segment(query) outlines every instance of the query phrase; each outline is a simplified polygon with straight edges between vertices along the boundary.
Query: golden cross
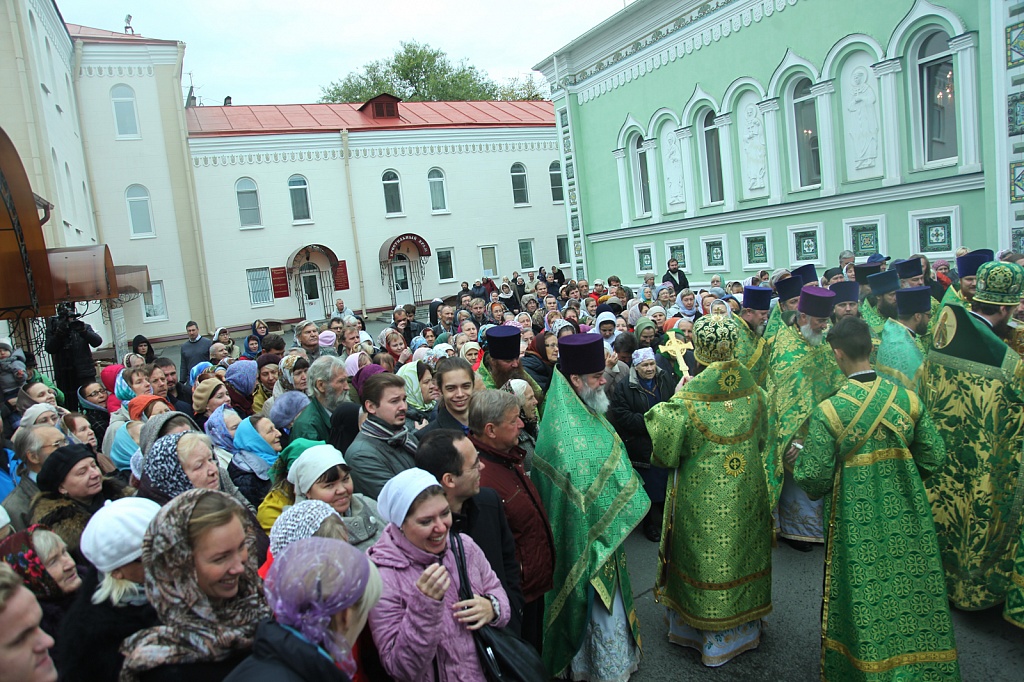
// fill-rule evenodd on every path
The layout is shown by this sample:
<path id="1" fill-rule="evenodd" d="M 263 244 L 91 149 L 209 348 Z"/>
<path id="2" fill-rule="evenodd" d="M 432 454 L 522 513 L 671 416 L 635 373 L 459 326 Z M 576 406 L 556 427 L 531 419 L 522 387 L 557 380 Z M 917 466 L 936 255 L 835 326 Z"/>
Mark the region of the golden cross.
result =
<path id="1" fill-rule="evenodd" d="M 693 348 L 692 343 L 683 340 L 681 336 L 677 334 L 670 334 L 667 342 L 659 347 L 659 351 L 667 354 L 675 358 L 681 371 L 683 377 L 690 377 L 687 365 L 684 358 L 685 353 Z"/>

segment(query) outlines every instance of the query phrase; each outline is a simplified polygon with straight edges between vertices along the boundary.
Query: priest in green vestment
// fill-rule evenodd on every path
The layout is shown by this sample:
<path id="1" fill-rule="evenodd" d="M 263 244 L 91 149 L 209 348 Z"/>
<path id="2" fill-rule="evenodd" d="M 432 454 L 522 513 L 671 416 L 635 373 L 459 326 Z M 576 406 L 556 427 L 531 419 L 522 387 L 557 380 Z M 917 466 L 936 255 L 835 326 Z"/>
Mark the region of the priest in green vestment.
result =
<path id="1" fill-rule="evenodd" d="M 718 666 L 760 644 L 761 619 L 771 611 L 771 556 L 772 522 L 766 482 L 761 466 L 761 454 L 767 434 L 767 396 L 744 365 L 734 357 L 734 345 L 743 332 L 735 318 L 708 314 L 694 324 L 693 337 L 699 373 L 668 401 L 654 406 L 645 417 L 653 445 L 653 465 L 675 470 L 670 482 L 660 549 L 655 598 L 669 609 L 669 641 L 700 650 L 705 665 Z"/>
<path id="2" fill-rule="evenodd" d="M 929 287 L 921 286 L 896 291 L 897 307 L 897 318 L 886 320 L 877 352 L 874 365 L 878 374 L 902 387 L 920 393 L 920 373 L 924 358 L 923 337 L 927 332 L 931 318 L 931 304 L 934 300 Z"/>
<path id="3" fill-rule="evenodd" d="M 921 256 L 898 261 L 893 266 L 900 278 L 900 288 L 904 289 L 925 286 L 924 267 Z M 930 348 L 934 329 L 934 325 L 937 321 L 937 313 L 942 304 L 930 296 L 929 288 L 929 299 L 930 311 L 929 322 L 925 331 L 921 336 L 921 342 L 924 348 Z"/>
<path id="4" fill-rule="evenodd" d="M 928 481 L 927 488 L 932 505 L 951 602 L 959 608 L 976 611 L 1003 603 L 1010 586 L 1021 533 L 1024 481 L 1020 475 L 1024 445 L 1024 361 L 1000 339 L 1008 332 L 1007 322 L 1024 294 L 1024 268 L 1012 263 L 987 262 L 977 272 L 977 289 L 969 309 L 955 305 L 942 307 L 932 347 L 924 363 L 924 400 L 947 446 L 948 462 Z"/>
<path id="5" fill-rule="evenodd" d="M 846 380 L 835 395 L 815 408 L 804 447 L 795 464 L 794 479 L 812 497 L 826 499 L 827 534 L 822 625 L 821 679 L 842 681 L 911 680 L 960 680 L 959 667 L 943 572 L 931 510 L 922 480 L 943 465 L 946 454 L 944 444 L 918 395 L 877 376 L 868 361 L 871 349 L 870 330 L 864 321 L 849 317 L 835 324 L 827 338 Z"/>
<path id="6" fill-rule="evenodd" d="M 489 327 L 484 334 L 485 343 L 484 356 L 476 373 L 479 380 L 479 389 L 501 389 L 510 379 L 521 379 L 529 383 L 538 402 L 538 412 L 543 415 L 544 392 L 532 377 L 522 368 L 520 347 L 521 333 L 518 327 L 502 325 Z"/>
<path id="7" fill-rule="evenodd" d="M 771 290 L 764 287 L 744 286 L 742 306 L 736 319 L 737 337 L 735 348 L 735 358 L 750 371 L 757 385 L 765 386 L 769 356 L 768 344 L 763 337 L 765 331 L 771 300 Z"/>
<path id="8" fill-rule="evenodd" d="M 810 542 L 824 543 L 821 501 L 811 501 L 792 480 L 792 464 L 806 436 L 808 419 L 815 406 L 833 394 L 843 379 L 830 348 L 822 342 L 833 311 L 834 292 L 811 285 L 803 287 L 799 302 L 799 318 L 795 324 L 781 329 L 775 339 L 769 364 L 769 415 L 770 433 L 765 455 L 771 506 L 778 504 L 779 535 L 798 551 L 811 551 Z"/>
<path id="9" fill-rule="evenodd" d="M 900 282 L 898 274 L 895 270 L 886 270 L 867 277 L 871 291 L 870 295 L 861 302 L 861 316 L 868 325 L 874 338 L 880 338 L 886 320 L 894 318 L 897 314 L 895 292 L 900 289 Z"/>
<path id="10" fill-rule="evenodd" d="M 833 307 L 832 322 L 836 323 L 842 318 L 850 315 L 860 317 L 859 303 L 860 285 L 854 281 L 841 281 L 829 285 L 828 289 L 836 294 Z"/>
<path id="11" fill-rule="evenodd" d="M 763 336 L 764 340 L 770 345 L 779 330 L 789 325 L 795 317 L 801 288 L 804 282 L 798 277 L 789 276 L 776 282 L 775 289 L 778 296 L 776 305 L 770 312 Z"/>
<path id="12" fill-rule="evenodd" d="M 977 272 L 981 265 L 995 260 L 995 253 L 989 249 L 979 249 L 965 254 L 956 258 L 957 271 L 959 278 L 959 285 L 951 285 L 946 291 L 940 304 L 945 305 L 955 305 L 964 306 L 970 304 L 976 291 L 977 281 Z"/>
<path id="13" fill-rule="evenodd" d="M 604 390 L 605 349 L 600 334 L 577 334 L 560 337 L 558 370 L 553 373 L 539 429 L 531 478 L 550 519 L 555 545 L 554 588 L 545 595 L 543 661 L 552 676 L 567 676 L 575 680 L 625 680 L 639 667 L 640 638 L 623 541 L 648 513 L 650 501 L 619 437 L 604 415 L 610 403 Z"/>

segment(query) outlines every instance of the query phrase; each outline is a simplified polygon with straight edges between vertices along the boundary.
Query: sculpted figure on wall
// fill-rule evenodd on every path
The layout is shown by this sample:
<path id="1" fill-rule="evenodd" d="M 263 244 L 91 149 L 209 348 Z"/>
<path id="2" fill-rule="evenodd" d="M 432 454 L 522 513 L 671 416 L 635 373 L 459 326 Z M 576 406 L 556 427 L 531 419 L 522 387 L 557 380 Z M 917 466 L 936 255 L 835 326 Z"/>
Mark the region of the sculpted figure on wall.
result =
<path id="1" fill-rule="evenodd" d="M 744 169 L 748 190 L 759 190 L 765 188 L 766 180 L 766 144 L 761 115 L 756 105 L 751 104 L 746 107 L 745 116 L 745 124 L 742 134 L 742 144 L 744 163 Z"/>
<path id="2" fill-rule="evenodd" d="M 683 180 L 683 172 L 679 144 L 675 132 L 669 132 L 662 147 L 665 185 L 667 200 L 669 205 L 681 205 L 685 204 Z"/>
<path id="3" fill-rule="evenodd" d="M 852 115 L 849 119 L 849 134 L 850 147 L 854 160 L 854 167 L 860 170 L 875 167 L 878 153 L 878 122 L 876 110 L 876 94 L 868 82 L 867 68 L 859 67 L 853 71 L 847 109 Z"/>

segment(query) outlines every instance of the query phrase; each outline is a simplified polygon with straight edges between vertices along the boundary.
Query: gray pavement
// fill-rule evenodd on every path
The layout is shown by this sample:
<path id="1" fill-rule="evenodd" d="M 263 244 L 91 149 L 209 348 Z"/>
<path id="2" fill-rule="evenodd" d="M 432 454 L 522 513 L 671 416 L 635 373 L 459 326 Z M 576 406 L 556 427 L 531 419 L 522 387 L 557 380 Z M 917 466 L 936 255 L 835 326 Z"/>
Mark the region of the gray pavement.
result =
<path id="1" fill-rule="evenodd" d="M 640 669 L 630 680 L 636 682 L 671 680 L 717 680 L 771 682 L 818 681 L 820 660 L 820 613 L 824 552 L 820 545 L 805 555 L 783 544 L 773 550 L 773 612 L 766 618 L 761 644 L 757 650 L 745 653 L 720 668 L 704 668 L 697 651 L 668 643 L 664 608 L 654 601 L 652 588 L 657 567 L 657 546 L 636 530 L 625 543 L 645 654 Z M 1024 632 L 1003 620 L 1001 607 L 981 612 L 952 611 L 963 681 L 968 682 L 1019 682 L 1024 679 Z"/>

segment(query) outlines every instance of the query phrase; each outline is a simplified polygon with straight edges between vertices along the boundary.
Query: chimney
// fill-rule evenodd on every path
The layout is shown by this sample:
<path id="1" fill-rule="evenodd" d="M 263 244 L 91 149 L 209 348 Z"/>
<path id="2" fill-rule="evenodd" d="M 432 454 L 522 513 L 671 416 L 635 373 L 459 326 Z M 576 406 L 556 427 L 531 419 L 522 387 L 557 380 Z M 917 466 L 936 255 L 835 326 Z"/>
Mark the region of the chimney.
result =
<path id="1" fill-rule="evenodd" d="M 228 96 L 224 98 L 223 106 L 231 106 L 232 104 L 232 96 Z"/>

